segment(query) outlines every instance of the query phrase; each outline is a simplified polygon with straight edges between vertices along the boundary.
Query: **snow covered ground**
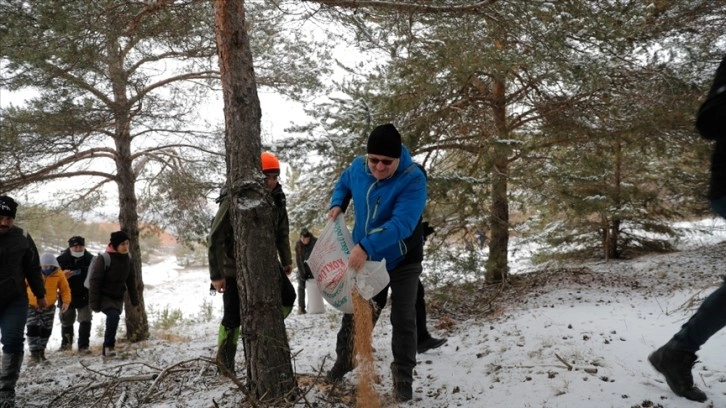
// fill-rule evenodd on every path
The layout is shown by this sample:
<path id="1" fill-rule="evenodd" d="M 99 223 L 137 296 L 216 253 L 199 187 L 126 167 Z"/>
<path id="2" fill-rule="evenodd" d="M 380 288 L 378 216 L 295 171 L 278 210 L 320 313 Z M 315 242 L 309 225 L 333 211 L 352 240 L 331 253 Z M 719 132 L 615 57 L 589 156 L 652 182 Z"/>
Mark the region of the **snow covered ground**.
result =
<path id="1" fill-rule="evenodd" d="M 390 327 L 387 309 L 374 329 L 375 364 L 380 381 L 375 387 L 384 406 L 439 407 L 669 407 L 726 407 L 726 331 L 717 333 L 699 353 L 700 360 L 693 369 L 696 382 L 711 398 L 704 405 L 676 397 L 646 360 L 648 354 L 670 338 L 720 281 L 726 259 L 726 229 L 721 221 L 707 220 L 700 225 L 715 234 L 692 234 L 678 243 L 681 252 L 645 256 L 634 260 L 569 264 L 524 274 L 505 289 L 486 287 L 461 293 L 461 301 L 480 314 L 471 315 L 456 305 L 432 304 L 429 326 L 435 336 L 450 339 L 444 347 L 418 356 L 412 402 L 397 405 L 391 401 L 390 352 Z M 144 267 L 145 295 L 151 322 L 152 340 L 134 344 L 120 343 L 120 358 L 104 361 L 100 356 L 104 315 L 94 314 L 92 345 L 94 355 L 80 357 L 74 353 L 56 351 L 60 343 L 59 327 L 55 328 L 48 351 L 49 365 L 24 367 L 17 389 L 19 407 L 223 407 L 244 406 L 244 396 L 232 381 L 216 374 L 216 369 L 207 361 L 214 356 L 217 329 L 222 307 L 222 296 L 209 296 L 206 268 L 180 269 L 170 256 Z M 328 306 L 323 314 L 291 315 L 285 320 L 296 371 L 306 398 L 298 400 L 296 406 L 349 406 L 357 378 L 353 371 L 341 386 L 333 388 L 312 379 L 332 366 L 340 313 Z M 237 373 L 245 373 L 241 349 L 237 359 Z M 520 258 L 515 262 L 523 270 L 533 270 Z M 452 290 L 448 296 L 459 296 Z"/>

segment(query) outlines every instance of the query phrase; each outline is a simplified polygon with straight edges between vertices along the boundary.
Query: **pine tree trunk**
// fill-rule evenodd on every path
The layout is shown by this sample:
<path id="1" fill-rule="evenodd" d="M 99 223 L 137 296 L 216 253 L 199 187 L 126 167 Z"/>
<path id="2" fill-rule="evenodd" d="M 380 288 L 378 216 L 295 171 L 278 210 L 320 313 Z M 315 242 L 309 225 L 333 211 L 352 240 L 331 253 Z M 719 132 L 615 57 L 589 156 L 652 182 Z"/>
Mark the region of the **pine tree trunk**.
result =
<path id="1" fill-rule="evenodd" d="M 275 207 L 260 177 L 260 126 L 261 114 L 245 17 L 245 3 L 241 0 L 216 0 L 215 5 L 216 34 L 224 99 L 226 155 L 228 184 L 233 201 L 230 214 L 236 240 L 237 280 L 241 301 L 242 333 L 249 391 L 255 396 L 270 401 L 277 400 L 287 394 L 295 385 L 288 342 L 282 314 L 279 264 L 274 243 Z"/>
<path id="2" fill-rule="evenodd" d="M 139 226 L 137 210 L 137 199 L 135 193 L 135 175 L 132 168 L 130 158 L 124 161 L 123 157 L 127 157 L 124 152 L 130 152 L 130 142 L 129 145 L 118 149 L 120 157 L 117 166 L 119 205 L 119 218 L 120 228 L 128 233 L 130 240 L 129 252 L 132 258 L 133 268 L 135 275 L 136 289 L 139 296 L 139 303 L 136 307 L 131 305 L 128 294 L 125 298 L 125 321 L 128 339 L 133 342 L 149 339 L 149 328 L 143 293 L 144 284 L 142 271 L 141 252 L 139 242 Z M 117 139 L 123 142 L 117 143 L 117 147 L 128 138 L 122 137 Z"/>
<path id="3" fill-rule="evenodd" d="M 123 57 L 118 51 L 123 48 L 116 42 L 110 40 L 107 45 L 107 50 L 109 57 L 109 77 L 112 84 L 113 97 L 115 108 L 115 119 L 114 140 L 116 147 L 116 158 L 117 182 L 119 201 L 119 218 L 120 228 L 130 236 L 130 245 L 129 252 L 132 258 L 136 287 L 139 297 L 139 305 L 132 307 L 127 293 L 125 299 L 125 320 L 128 340 L 135 342 L 149 339 L 149 328 L 143 295 L 143 278 L 139 237 L 138 202 L 135 192 L 136 175 L 134 171 L 131 150 L 131 104 L 127 96 L 127 84 L 123 63 Z"/>
<path id="4" fill-rule="evenodd" d="M 620 231 L 621 220 L 617 219 L 612 219 L 610 227 L 610 231 L 606 245 L 607 259 L 618 259 L 621 257 L 618 251 L 619 229 Z"/>
<path id="5" fill-rule="evenodd" d="M 506 143 L 496 144 L 493 153 L 491 176 L 492 183 L 491 194 L 492 199 L 490 220 L 491 238 L 489 242 L 489 257 L 487 261 L 485 279 L 487 283 L 495 283 L 503 281 L 508 276 L 508 248 L 509 226 L 508 187 L 508 160 L 509 148 Z M 495 80 L 493 86 L 493 109 L 494 123 L 497 130 L 497 137 L 507 139 L 506 116 L 505 85 L 503 80 Z"/>
<path id="6" fill-rule="evenodd" d="M 613 177 L 613 191 L 611 194 L 613 207 L 619 210 L 622 206 L 623 170 L 623 143 L 621 137 L 616 137 L 614 150 L 615 158 Z M 611 218 L 609 238 L 606 249 L 608 254 L 608 259 L 619 259 L 620 255 L 618 248 L 619 234 L 622 220 L 618 215 Z"/>
<path id="7" fill-rule="evenodd" d="M 500 152 L 497 159 L 495 159 L 494 170 L 491 177 L 492 183 L 491 189 L 492 203 L 490 219 L 491 237 L 489 244 L 489 257 L 487 261 L 485 279 L 487 283 L 497 283 L 502 281 L 508 276 L 508 256 L 509 218 L 507 188 L 508 179 L 507 175 L 508 167 L 507 157 L 505 152 Z"/>
<path id="8" fill-rule="evenodd" d="M 148 317 L 146 313 L 144 294 L 143 296 L 144 286 L 142 269 L 141 252 L 139 241 L 139 235 L 138 221 L 133 224 L 129 223 L 121 224 L 123 229 L 128 233 L 131 238 L 129 252 L 132 258 L 132 263 L 135 274 L 135 282 L 136 290 L 138 294 L 139 304 L 134 307 L 131 303 L 128 294 L 125 297 L 124 311 L 127 334 L 127 339 L 132 342 L 136 342 L 149 339 L 150 335 Z M 136 209 L 132 212 L 136 215 Z"/>

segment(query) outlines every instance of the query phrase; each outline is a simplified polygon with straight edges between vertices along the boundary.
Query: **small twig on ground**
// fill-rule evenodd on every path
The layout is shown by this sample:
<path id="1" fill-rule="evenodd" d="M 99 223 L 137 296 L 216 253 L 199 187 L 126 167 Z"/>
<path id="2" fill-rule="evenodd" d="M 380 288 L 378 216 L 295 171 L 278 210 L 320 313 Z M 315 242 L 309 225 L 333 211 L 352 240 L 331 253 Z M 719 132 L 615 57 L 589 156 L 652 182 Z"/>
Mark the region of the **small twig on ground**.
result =
<path id="1" fill-rule="evenodd" d="M 251 394 L 242 382 L 228 369 L 221 362 L 219 358 L 215 359 L 211 359 L 207 357 L 199 357 L 198 360 L 207 362 L 217 366 L 217 367 L 223 375 L 231 380 L 239 389 L 245 396 L 247 400 L 247 403 L 251 404 L 252 407 L 258 407 L 257 399 L 253 396 Z"/>
<path id="2" fill-rule="evenodd" d="M 573 370 L 573 366 L 567 362 L 561 357 L 556 353 L 555 352 L 555 357 L 567 367 L 568 371 L 572 371 Z"/>
<path id="3" fill-rule="evenodd" d="M 149 399 L 154 389 L 159 382 L 161 380 L 166 377 L 169 372 L 171 372 L 173 368 L 178 367 L 184 364 L 197 361 L 204 361 L 199 358 L 183 361 L 176 363 L 164 369 L 159 373 L 154 376 L 153 382 L 150 386 L 148 391 L 145 397 L 141 399 L 141 404 L 148 402 Z M 183 371 L 189 371 L 188 369 Z"/>
<path id="4" fill-rule="evenodd" d="M 585 372 L 591 374 L 597 374 L 598 370 L 596 367 L 577 367 L 569 363 L 564 359 L 556 353 L 554 353 L 555 357 L 567 367 L 568 371 L 577 370 L 581 369 Z"/>
<path id="5" fill-rule="evenodd" d="M 123 391 L 117 400 L 115 404 L 115 406 L 119 407 L 123 407 L 124 403 L 124 402 L 127 398 L 127 396 L 126 391 Z"/>

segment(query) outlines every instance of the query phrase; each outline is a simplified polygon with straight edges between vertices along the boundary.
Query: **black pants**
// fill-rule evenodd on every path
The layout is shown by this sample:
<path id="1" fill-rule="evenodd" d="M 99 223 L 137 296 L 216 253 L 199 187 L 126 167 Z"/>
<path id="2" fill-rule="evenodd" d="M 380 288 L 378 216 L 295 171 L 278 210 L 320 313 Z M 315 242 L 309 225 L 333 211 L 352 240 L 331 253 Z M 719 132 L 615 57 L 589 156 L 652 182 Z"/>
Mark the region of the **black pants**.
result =
<path id="1" fill-rule="evenodd" d="M 223 294 L 223 316 L 221 324 L 228 329 L 233 329 L 241 326 L 240 303 L 239 294 L 236 279 L 234 278 L 225 278 L 225 288 Z"/>
<path id="2" fill-rule="evenodd" d="M 297 291 L 298 307 L 304 310 L 306 307 L 306 281 L 302 275 L 298 272 L 297 281 L 297 286 L 298 290 Z"/>
<path id="3" fill-rule="evenodd" d="M 223 316 L 221 324 L 228 329 L 233 329 L 241 326 L 241 315 L 239 293 L 236 280 L 235 278 L 225 278 L 225 290 L 223 293 Z M 292 308 L 296 297 L 295 290 L 288 278 L 280 267 L 280 283 L 283 308 Z"/>
<path id="4" fill-rule="evenodd" d="M 679 332 L 675 334 L 668 344 L 676 349 L 683 350 L 696 353 L 700 348 L 711 336 L 726 326 L 726 291 L 726 280 L 722 285 L 708 296 L 707 296 L 694 315 L 684 324 Z"/>
<path id="5" fill-rule="evenodd" d="M 426 340 L 428 340 L 431 336 L 427 328 L 427 319 L 426 304 L 424 298 L 425 294 L 423 286 L 421 281 L 419 278 L 418 282 L 418 286 L 416 302 L 415 306 L 416 312 L 417 341 L 420 342 Z"/>
<path id="6" fill-rule="evenodd" d="M 374 303 L 373 322 L 374 326 L 380 314 L 380 310 L 386 305 L 389 286 L 391 291 L 391 313 L 393 362 L 391 366 L 393 375 L 397 382 L 413 383 L 413 370 L 416 364 L 416 355 L 417 337 L 416 300 L 418 291 L 419 279 L 422 269 L 420 263 L 400 266 L 389 272 L 391 284 L 370 300 Z M 352 368 L 354 336 L 353 331 L 354 327 L 352 314 L 344 314 L 342 320 L 341 327 L 338 333 L 336 347 L 337 363 Z"/>
<path id="7" fill-rule="evenodd" d="M 676 349 L 689 351 L 694 353 L 698 351 L 703 344 L 714 334 L 726 326 L 726 287 L 726 278 L 722 285 L 708 296 L 704 300 L 694 315 L 684 324 L 679 332 L 675 334 L 668 344 Z M 721 198 L 711 200 L 711 206 L 713 211 L 721 217 L 726 218 L 726 197 L 719 197 Z M 721 67 L 726 67 L 723 61 Z"/>

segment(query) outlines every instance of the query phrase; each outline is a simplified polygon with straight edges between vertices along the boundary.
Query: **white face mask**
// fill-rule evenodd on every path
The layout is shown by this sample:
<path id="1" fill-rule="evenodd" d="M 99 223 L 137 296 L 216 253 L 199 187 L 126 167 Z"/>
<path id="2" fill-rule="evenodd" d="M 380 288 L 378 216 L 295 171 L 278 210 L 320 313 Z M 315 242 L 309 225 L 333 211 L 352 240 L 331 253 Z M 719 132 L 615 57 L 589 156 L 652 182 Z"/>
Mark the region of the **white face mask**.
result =
<path id="1" fill-rule="evenodd" d="M 78 258 L 83 257 L 85 251 L 76 252 L 71 250 L 70 252 L 72 256 Z"/>

